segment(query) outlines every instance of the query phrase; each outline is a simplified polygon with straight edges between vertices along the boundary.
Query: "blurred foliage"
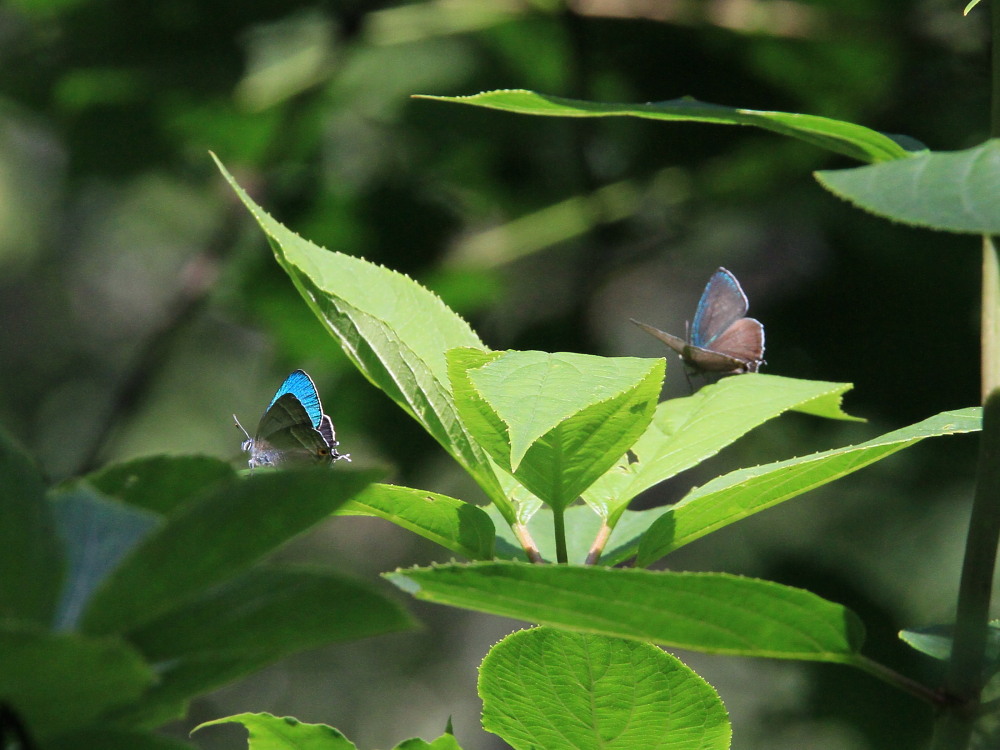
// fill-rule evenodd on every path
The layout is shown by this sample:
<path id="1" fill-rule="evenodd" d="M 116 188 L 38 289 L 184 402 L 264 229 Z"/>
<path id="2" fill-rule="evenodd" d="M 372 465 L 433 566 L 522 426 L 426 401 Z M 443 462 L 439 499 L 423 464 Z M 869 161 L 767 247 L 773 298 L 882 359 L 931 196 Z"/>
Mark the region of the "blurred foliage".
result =
<path id="1" fill-rule="evenodd" d="M 718 458 L 715 469 L 786 457 L 869 436 L 977 400 L 977 241 L 890 225 L 835 201 L 809 174 L 848 163 L 812 148 L 752 130 L 651 122 L 545 120 L 410 99 L 416 93 L 459 95 L 497 88 L 528 88 L 562 96 L 621 102 L 659 101 L 686 95 L 727 105 L 825 115 L 915 137 L 935 149 L 961 149 L 985 140 L 988 110 L 985 13 L 941 1 L 808 0 L 492 0 L 130 3 L 119 0 L 12 0 L 0 7 L 0 419 L 58 479 L 115 460 L 161 451 L 235 457 L 239 442 L 230 414 L 254 421 L 280 379 L 297 366 L 314 374 L 343 446 L 360 463 L 391 462 L 399 481 L 463 498 L 471 492 L 426 435 L 354 372 L 298 297 L 210 162 L 211 149 L 280 221 L 318 243 L 415 275 L 463 313 L 491 347 L 662 357 L 662 346 L 627 323 L 630 316 L 679 332 L 712 269 L 723 264 L 738 275 L 767 331 L 767 373 L 856 383 L 847 408 L 877 424 L 833 427 L 802 419 L 768 429 Z M 921 663 L 892 644 L 894 628 L 949 619 L 962 532 L 955 511 L 968 496 L 972 443 L 960 438 L 921 448 L 792 508 L 750 520 L 676 561 L 677 567 L 747 572 L 806 587 L 874 617 L 873 644 L 885 633 L 883 658 L 907 672 Z M 507 624 L 417 606 L 429 632 L 345 647 L 274 669 L 198 708 L 193 721 L 246 710 L 266 710 L 334 724 L 368 747 L 417 733 L 435 737 L 450 713 L 466 748 L 491 746 L 479 731 L 473 667 Z M 924 709 L 866 678 L 830 667 L 692 661 L 719 690 L 734 716 L 736 747 L 878 748 L 924 735 Z M 420 561 L 431 552 L 373 522 L 344 519 L 300 543 L 298 555 L 373 572 Z M 673 396 L 688 389 L 672 356 L 666 386 Z M 858 705 L 879 707 L 874 718 L 859 717 Z M 681 477 L 688 487 L 712 476 Z"/>

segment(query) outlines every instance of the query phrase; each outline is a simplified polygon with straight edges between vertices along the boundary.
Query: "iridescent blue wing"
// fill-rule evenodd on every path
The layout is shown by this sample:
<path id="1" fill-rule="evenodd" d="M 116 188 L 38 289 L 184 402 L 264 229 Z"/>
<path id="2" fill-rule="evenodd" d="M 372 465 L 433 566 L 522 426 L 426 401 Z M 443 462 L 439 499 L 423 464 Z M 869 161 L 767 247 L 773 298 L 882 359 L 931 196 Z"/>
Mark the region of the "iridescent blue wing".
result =
<path id="1" fill-rule="evenodd" d="M 322 432 L 312 427 L 310 416 L 294 394 L 284 393 L 270 405 L 261 419 L 254 437 L 243 446 L 250 452 L 250 467 L 274 465 L 286 463 L 304 463 L 330 460 L 335 452 Z M 328 422 L 329 418 L 325 417 L 323 422 Z"/>
<path id="2" fill-rule="evenodd" d="M 727 270 L 720 267 L 711 277 L 699 301 L 690 333 L 690 343 L 698 348 L 715 349 L 714 341 L 737 321 L 746 315 L 748 308 L 748 300 L 735 276 Z"/>
<path id="3" fill-rule="evenodd" d="M 303 370 L 299 369 L 290 374 L 279 388 L 268 406 L 268 411 L 283 395 L 290 394 L 297 399 L 308 415 L 311 426 L 315 429 L 319 429 L 323 414 L 320 399 L 316 388 L 310 377 Z"/>

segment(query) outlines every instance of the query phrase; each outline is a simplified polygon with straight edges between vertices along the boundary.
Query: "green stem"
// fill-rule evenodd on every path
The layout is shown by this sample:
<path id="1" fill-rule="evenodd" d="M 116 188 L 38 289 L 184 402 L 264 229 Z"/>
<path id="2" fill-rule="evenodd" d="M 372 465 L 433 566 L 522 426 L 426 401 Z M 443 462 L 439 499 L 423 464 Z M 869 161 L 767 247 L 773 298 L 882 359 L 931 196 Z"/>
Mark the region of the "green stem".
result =
<path id="1" fill-rule="evenodd" d="M 563 564 L 568 563 L 568 556 L 565 532 L 565 528 L 564 509 L 553 507 L 553 517 L 557 562 Z"/>
<path id="2" fill-rule="evenodd" d="M 859 654 L 852 663 L 872 675 L 914 696 L 939 708 L 951 704 L 948 696 L 941 691 L 935 690 L 894 670 L 889 667 Z"/>

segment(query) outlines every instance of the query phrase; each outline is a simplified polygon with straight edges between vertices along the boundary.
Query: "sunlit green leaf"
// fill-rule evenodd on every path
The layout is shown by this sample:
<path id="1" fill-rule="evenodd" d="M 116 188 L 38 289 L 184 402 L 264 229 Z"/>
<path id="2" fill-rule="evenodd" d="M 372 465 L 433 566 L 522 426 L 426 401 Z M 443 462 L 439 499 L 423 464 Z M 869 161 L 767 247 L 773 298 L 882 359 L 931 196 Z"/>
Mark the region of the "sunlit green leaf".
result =
<path id="1" fill-rule="evenodd" d="M 357 368 L 417 421 L 471 474 L 511 522 L 515 517 L 480 447 L 467 435 L 455 409 L 448 382 L 445 352 L 456 347 L 485 347 L 465 321 L 444 305 L 438 297 L 406 276 L 360 258 L 326 250 L 303 239 L 273 219 L 249 197 L 216 158 L 219 169 L 265 233 L 278 260 L 308 304 L 338 342 Z"/>
<path id="2" fill-rule="evenodd" d="M 374 483 L 335 512 L 340 516 L 362 515 L 382 518 L 471 559 L 488 559 L 492 557 L 495 533 L 494 523 L 483 509 L 466 502 L 437 493 L 400 486 Z"/>
<path id="3" fill-rule="evenodd" d="M 631 500 L 647 489 L 705 460 L 759 425 L 789 410 L 794 410 L 833 419 L 854 419 L 841 410 L 841 401 L 850 384 L 803 380 L 760 374 L 749 374 L 729 378 L 703 388 L 692 396 L 660 402 L 650 426 L 629 450 L 631 456 L 599 479 L 584 495 L 584 499 L 614 525 Z"/>
<path id="4" fill-rule="evenodd" d="M 276 717 L 267 713 L 244 713 L 203 723 L 194 728 L 193 733 L 208 727 L 228 723 L 240 723 L 248 730 L 248 750 L 356 750 L 356 746 L 335 729 L 323 724 L 305 724 L 291 717 Z"/>
<path id="5" fill-rule="evenodd" d="M 925 152 L 906 160 L 851 169 L 819 171 L 815 174 L 821 184 L 836 195 L 871 213 L 890 220 L 916 226 L 959 233 L 1000 234 L 1000 206 L 995 199 L 1000 187 L 1000 140 L 993 139 L 973 148 L 951 152 Z"/>
<path id="6" fill-rule="evenodd" d="M 710 750 L 728 749 L 731 733 L 727 711 L 713 688 L 678 659 L 647 643 L 541 628 L 515 632 L 493 647 L 480 668 L 479 692 L 483 702 L 483 728 L 500 736 L 516 750 Z"/>
<path id="7" fill-rule="evenodd" d="M 671 647 L 725 654 L 852 663 L 863 639 L 863 626 L 851 611 L 807 591 L 766 581 L 718 573 L 683 573 L 589 566 L 535 565 L 512 562 L 494 562 L 407 569 L 385 574 L 395 585 L 420 599 L 582 632 L 649 641 Z"/>
<path id="8" fill-rule="evenodd" d="M 694 490 L 674 506 L 646 512 L 656 520 L 641 540 L 636 562 L 641 567 L 647 566 L 666 554 L 711 532 L 849 474 L 929 437 L 976 431 L 981 428 L 981 409 L 976 407 L 941 414 L 865 442 L 733 472 L 718 478 Z"/>
<path id="9" fill-rule="evenodd" d="M 902 159 L 910 155 L 909 151 L 891 137 L 856 124 L 813 115 L 743 109 L 711 104 L 688 98 L 649 103 L 610 103 L 585 101 L 548 95 L 526 90 L 497 90 L 469 96 L 448 97 L 422 95 L 417 98 L 460 103 L 524 114 L 567 117 L 589 117 L 624 116 L 667 121 L 700 122 L 733 125 L 749 125 L 799 139 L 818 147 L 862 161 L 877 162 Z"/>

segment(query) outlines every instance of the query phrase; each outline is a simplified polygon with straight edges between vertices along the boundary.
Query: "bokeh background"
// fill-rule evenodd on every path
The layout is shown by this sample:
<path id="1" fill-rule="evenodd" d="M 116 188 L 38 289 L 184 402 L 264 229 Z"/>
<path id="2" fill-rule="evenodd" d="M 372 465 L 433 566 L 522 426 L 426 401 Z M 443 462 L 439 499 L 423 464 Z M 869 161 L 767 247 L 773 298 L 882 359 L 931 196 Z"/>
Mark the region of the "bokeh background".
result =
<path id="1" fill-rule="evenodd" d="M 642 499 L 646 506 L 669 502 L 721 471 L 861 440 L 978 399 L 978 241 L 895 226 L 860 213 L 820 189 L 810 172 L 854 164 L 803 144 L 749 128 L 630 121 L 533 118 L 411 98 L 411 94 L 469 94 L 496 88 L 528 88 L 563 96 L 632 103 L 690 96 L 719 104 L 825 115 L 916 138 L 935 149 L 960 149 L 985 140 L 989 121 L 985 9 L 962 16 L 962 3 L 932 0 L 435 0 L 424 2 L 8 0 L 0 12 L 0 422 L 34 452 L 54 481 L 118 460 L 153 453 L 203 453 L 239 460 L 232 412 L 253 425 L 282 377 L 298 366 L 314 375 L 342 443 L 359 464 L 389 464 L 397 482 L 481 501 L 481 496 L 422 431 L 354 371 L 299 298 L 209 159 L 211 149 L 279 220 L 314 242 L 406 272 L 439 293 L 492 347 L 663 357 L 663 346 L 628 323 L 631 316 L 680 334 L 710 273 L 720 264 L 737 273 L 767 331 L 767 373 L 855 383 L 845 406 L 868 423 L 844 425 L 793 414 L 760 429 L 712 461 Z M 937 669 L 897 644 L 897 629 L 951 619 L 975 457 L 975 439 L 956 437 L 918 446 L 853 477 L 703 539 L 668 559 L 673 569 L 726 570 L 803 586 L 858 610 L 869 626 L 869 654 L 934 685 Z M 465 750 L 505 747 L 480 729 L 475 667 L 493 643 L 522 624 L 409 602 L 424 630 L 320 650 L 294 658 L 197 702 L 189 719 L 167 729 L 180 736 L 201 721 L 244 711 L 268 711 L 337 726 L 362 748 L 389 747 L 409 736 L 437 737 L 450 715 Z M 871 678 L 840 667 L 680 654 L 719 690 L 734 719 L 736 749 L 916 747 L 929 728 L 930 711 Z M 377 581 L 380 572 L 449 556 L 378 520 L 341 519 L 317 529 L 283 552 Z M 195 737 L 203 748 L 244 747 L 241 729 L 222 726 Z M 670 356 L 665 396 L 688 394 L 681 366 Z"/>

